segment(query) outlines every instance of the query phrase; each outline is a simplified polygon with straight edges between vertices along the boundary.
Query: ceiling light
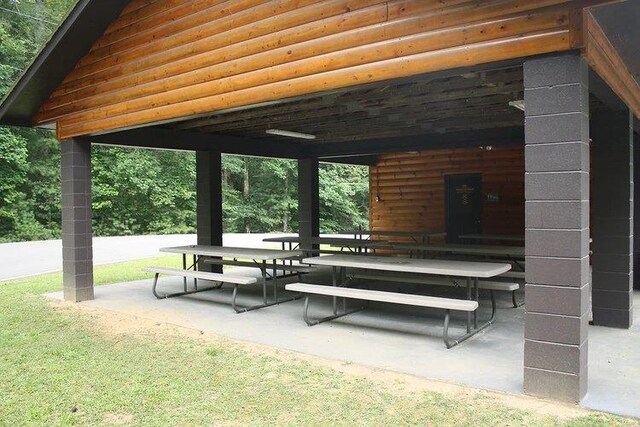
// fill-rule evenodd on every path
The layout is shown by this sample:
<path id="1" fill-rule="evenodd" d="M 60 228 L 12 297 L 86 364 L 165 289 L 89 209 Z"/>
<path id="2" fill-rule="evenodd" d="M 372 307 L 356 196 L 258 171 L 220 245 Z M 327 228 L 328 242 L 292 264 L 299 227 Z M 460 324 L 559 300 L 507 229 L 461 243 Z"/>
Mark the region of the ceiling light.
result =
<path id="1" fill-rule="evenodd" d="M 525 110 L 524 100 L 515 100 L 508 102 L 509 106 L 513 107 L 522 111 L 526 111 Z"/>
<path id="2" fill-rule="evenodd" d="M 290 131 L 275 129 L 268 129 L 264 132 L 271 135 L 276 135 L 294 138 L 310 140 L 316 139 L 316 136 L 311 134 L 302 133 Z"/>

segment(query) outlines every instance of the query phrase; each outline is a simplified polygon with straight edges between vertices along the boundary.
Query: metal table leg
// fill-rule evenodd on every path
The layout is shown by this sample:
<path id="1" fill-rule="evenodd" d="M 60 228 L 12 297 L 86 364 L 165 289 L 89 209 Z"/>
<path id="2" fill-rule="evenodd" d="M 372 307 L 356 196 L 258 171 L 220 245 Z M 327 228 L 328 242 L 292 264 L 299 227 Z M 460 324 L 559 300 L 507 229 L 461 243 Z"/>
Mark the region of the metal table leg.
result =
<path id="1" fill-rule="evenodd" d="M 264 304 L 266 304 L 268 299 L 267 298 L 267 275 L 266 260 L 262 260 L 261 268 L 262 278 L 263 296 L 263 300 Z"/>
<path id="2" fill-rule="evenodd" d="M 332 286 L 336 287 L 338 284 L 337 271 L 337 267 L 333 265 L 332 270 Z M 332 299 L 333 311 L 333 316 L 337 315 L 337 297 L 333 295 Z"/>
<path id="3" fill-rule="evenodd" d="M 198 270 L 198 266 L 197 265 L 198 260 L 196 254 L 193 254 L 193 270 L 196 271 Z M 197 284 L 197 278 L 194 278 L 194 288 L 196 291 L 198 287 Z"/>
<path id="4" fill-rule="evenodd" d="M 478 282 L 478 278 L 473 278 L 473 282 L 475 295 L 475 299 L 479 304 L 479 293 Z M 477 311 L 478 310 L 474 311 L 474 329 L 478 329 L 478 320 Z"/>
<path id="5" fill-rule="evenodd" d="M 467 299 L 471 301 L 471 278 L 467 277 L 466 279 L 467 291 Z M 472 315 L 471 312 L 467 312 L 467 333 L 471 333 L 471 319 Z"/>
<path id="6" fill-rule="evenodd" d="M 341 267 L 340 270 L 340 279 L 339 286 L 345 286 L 346 282 L 346 267 Z M 347 298 L 343 298 L 343 305 L 342 303 L 343 312 L 346 312 L 346 302 Z"/>
<path id="7" fill-rule="evenodd" d="M 182 256 L 183 265 L 183 269 L 185 270 L 187 269 L 186 260 L 186 254 L 183 253 Z M 187 278 L 185 277 L 183 277 L 183 282 L 184 292 L 187 292 Z"/>
<path id="8" fill-rule="evenodd" d="M 262 260 L 259 264 L 256 260 L 253 261 L 257 264 L 261 271 L 262 278 L 263 300 L 262 304 L 251 306 L 240 306 L 236 303 L 238 292 L 238 285 L 234 285 L 231 305 L 237 313 L 243 313 L 254 310 L 267 307 L 294 300 L 300 299 L 303 295 L 298 295 L 282 300 L 278 300 L 277 291 L 277 281 L 276 272 L 277 260 L 273 260 L 273 274 L 272 278 L 274 282 L 274 301 L 268 302 L 267 279 L 267 265 L 266 260 Z"/>
<path id="9" fill-rule="evenodd" d="M 273 286 L 274 300 L 277 304 L 278 299 L 277 290 L 277 261 L 278 260 L 274 259 L 272 260 L 273 266 L 273 277 L 272 275 Z"/>

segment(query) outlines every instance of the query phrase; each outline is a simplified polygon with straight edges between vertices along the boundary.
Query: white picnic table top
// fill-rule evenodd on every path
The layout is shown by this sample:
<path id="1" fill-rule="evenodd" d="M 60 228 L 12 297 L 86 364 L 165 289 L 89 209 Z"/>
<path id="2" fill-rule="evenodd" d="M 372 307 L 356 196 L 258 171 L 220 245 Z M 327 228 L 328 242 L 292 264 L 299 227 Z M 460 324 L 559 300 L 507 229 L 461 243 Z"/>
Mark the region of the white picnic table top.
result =
<path id="1" fill-rule="evenodd" d="M 394 236 L 416 236 L 439 237 L 447 236 L 447 232 L 410 231 L 392 230 L 357 230 L 355 231 L 351 231 L 341 232 L 341 234 L 364 235 L 371 235 Z"/>
<path id="2" fill-rule="evenodd" d="M 512 241 L 525 242 L 525 235 L 508 235 L 486 234 L 463 234 L 458 237 L 462 239 L 478 240 L 482 240 L 505 241 Z"/>
<path id="3" fill-rule="evenodd" d="M 433 259 L 421 259 L 401 257 L 395 257 L 352 255 L 336 255 L 319 256 L 306 258 L 301 262 L 313 265 L 319 265 L 356 268 L 411 273 L 464 277 L 487 278 L 496 276 L 510 270 L 512 265 L 505 263 L 498 263 L 467 261 L 457 261 Z"/>
<path id="4" fill-rule="evenodd" d="M 275 260 L 288 258 L 302 255 L 303 251 L 286 251 L 274 249 L 250 248 L 229 247 L 219 246 L 197 245 L 188 245 L 182 246 L 159 248 L 161 252 L 177 253 L 202 256 L 237 258 L 265 261 Z"/>
<path id="5" fill-rule="evenodd" d="M 471 245 L 455 244 L 422 244 L 400 243 L 390 245 L 395 249 L 445 252 L 457 254 L 482 255 L 489 256 L 521 257 L 525 257 L 525 248 L 522 246 L 508 246 L 486 245 L 479 245 L 475 244 Z"/>
<path id="6" fill-rule="evenodd" d="M 368 241 L 370 240 L 352 238 L 336 237 L 312 237 L 309 241 L 313 244 L 325 244 L 335 246 L 354 246 L 365 247 L 382 245 L 386 243 L 384 240 Z M 298 236 L 283 236 L 279 237 L 264 238 L 262 242 L 296 243 L 300 243 L 302 239 Z"/>

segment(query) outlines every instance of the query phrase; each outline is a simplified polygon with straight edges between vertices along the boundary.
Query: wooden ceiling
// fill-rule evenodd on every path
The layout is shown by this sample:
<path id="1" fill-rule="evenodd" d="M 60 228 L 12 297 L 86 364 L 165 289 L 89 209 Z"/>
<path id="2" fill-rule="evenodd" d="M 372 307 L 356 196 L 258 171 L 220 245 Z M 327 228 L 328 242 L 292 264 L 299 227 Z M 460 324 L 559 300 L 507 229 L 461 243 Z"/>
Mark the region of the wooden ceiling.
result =
<path id="1" fill-rule="evenodd" d="M 248 137 L 257 140 L 291 142 L 298 145 L 354 141 L 415 135 L 432 134 L 523 126 L 523 113 L 508 105 L 509 101 L 523 99 L 522 67 L 513 65 L 503 68 L 444 77 L 420 76 L 409 79 L 396 80 L 346 91 L 237 111 L 216 114 L 170 125 L 171 128 L 209 133 Z M 266 129 L 278 129 L 316 135 L 316 140 L 310 141 L 265 134 Z"/>

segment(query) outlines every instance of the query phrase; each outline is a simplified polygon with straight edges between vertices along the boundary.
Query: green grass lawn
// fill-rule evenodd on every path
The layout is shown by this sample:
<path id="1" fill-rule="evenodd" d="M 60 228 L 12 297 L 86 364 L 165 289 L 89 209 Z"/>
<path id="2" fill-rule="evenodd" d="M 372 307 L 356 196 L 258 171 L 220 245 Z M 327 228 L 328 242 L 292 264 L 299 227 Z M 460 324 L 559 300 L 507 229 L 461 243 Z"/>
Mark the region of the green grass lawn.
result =
<path id="1" fill-rule="evenodd" d="M 562 420 L 500 405 L 490 393 L 454 395 L 429 391 L 408 393 L 374 378 L 344 373 L 300 358 L 284 358 L 248 350 L 238 343 L 218 343 L 179 333 L 160 337 L 156 334 L 104 334 L 105 322 L 98 322 L 85 310 L 55 308 L 40 294 L 61 289 L 61 274 L 48 274 L 0 284 L 0 425 L 15 426 L 28 424 L 45 425 L 198 425 L 241 424 L 264 425 L 278 424 L 301 425 L 534 425 L 631 425 L 634 421 L 597 413 L 582 417 Z M 140 268 L 150 265 L 180 266 L 180 257 L 163 257 L 126 263 L 95 267 L 95 284 L 103 284 L 149 278 Z"/>

